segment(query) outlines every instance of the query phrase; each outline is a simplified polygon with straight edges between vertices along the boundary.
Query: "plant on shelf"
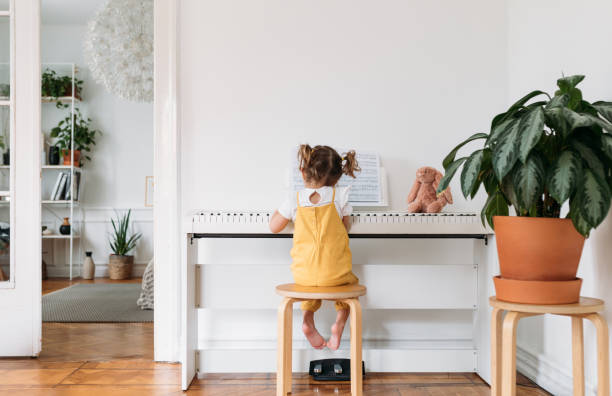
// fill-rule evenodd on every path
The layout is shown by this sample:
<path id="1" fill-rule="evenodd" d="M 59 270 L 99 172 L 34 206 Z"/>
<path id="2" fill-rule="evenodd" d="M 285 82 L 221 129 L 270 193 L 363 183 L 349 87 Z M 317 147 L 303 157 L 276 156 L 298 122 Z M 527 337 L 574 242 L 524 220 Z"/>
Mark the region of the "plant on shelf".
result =
<path id="1" fill-rule="evenodd" d="M 75 166 L 81 166 L 84 160 L 91 160 L 90 156 L 85 153 L 90 153 L 92 148 L 96 143 L 95 139 L 97 134 L 102 134 L 99 130 L 93 129 L 91 125 L 91 119 L 83 117 L 79 109 L 75 107 L 75 111 L 73 115 L 69 115 L 58 123 L 58 125 L 51 130 L 50 136 L 57 139 L 55 144 L 60 150 L 64 158 L 64 165 L 71 165 L 71 156 Z M 74 122 L 74 148 L 75 152 L 71 155 L 72 141 L 72 125 Z"/>
<path id="2" fill-rule="evenodd" d="M 41 94 L 42 97 L 48 97 L 55 98 L 57 108 L 67 108 L 68 104 L 63 103 L 57 99 L 61 97 L 72 97 L 72 86 L 73 82 L 71 76 L 60 76 L 53 70 L 46 68 L 42 75 Z M 80 99 L 83 81 L 75 78 L 74 80 L 75 94 L 74 93 L 75 98 Z"/>
<path id="3" fill-rule="evenodd" d="M 113 228 L 113 233 L 109 242 L 113 254 L 110 255 L 109 264 L 109 274 L 111 279 L 125 279 L 131 277 L 134 257 L 127 254 L 136 247 L 136 244 L 143 234 L 139 233 L 129 233 L 130 224 L 131 210 L 127 210 L 129 211 L 121 216 L 117 215 L 117 219 L 111 219 L 111 223 Z"/>
<path id="4" fill-rule="evenodd" d="M 494 278 L 498 298 L 516 302 L 533 303 L 568 303 L 577 301 L 581 284 L 576 275 L 585 237 L 604 220 L 609 210 L 612 196 L 612 102 L 601 101 L 590 103 L 584 99 L 577 86 L 584 78 L 581 74 L 557 79 L 558 88 L 553 97 L 542 91 L 533 91 L 516 102 L 507 111 L 492 118 L 490 133 L 476 133 L 456 147 L 442 160 L 446 173 L 439 185 L 438 192 L 444 191 L 459 168 L 463 166 L 460 179 L 463 196 L 474 198 L 482 184 L 488 196 L 481 213 L 483 223 L 487 222 L 495 231 L 500 262 L 501 276 Z M 483 139 L 484 146 L 467 156 L 456 158 L 458 152 L 466 143 Z M 564 203 L 568 203 L 569 211 L 565 218 L 561 218 Z M 511 207 L 517 217 L 509 217 Z"/>

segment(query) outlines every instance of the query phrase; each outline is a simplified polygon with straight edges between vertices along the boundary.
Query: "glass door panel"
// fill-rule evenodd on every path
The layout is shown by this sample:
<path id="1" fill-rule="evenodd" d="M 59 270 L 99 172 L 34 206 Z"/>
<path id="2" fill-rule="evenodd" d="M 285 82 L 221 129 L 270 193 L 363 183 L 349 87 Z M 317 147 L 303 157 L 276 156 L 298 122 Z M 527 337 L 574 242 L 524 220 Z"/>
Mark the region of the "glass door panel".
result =
<path id="1" fill-rule="evenodd" d="M 13 141 L 12 135 L 13 131 L 13 104 L 11 92 L 11 83 L 13 79 L 11 67 L 12 60 L 11 58 L 13 45 L 12 24 L 9 11 L 9 1 L 0 0 L 0 282 L 11 281 L 13 274 L 13 266 L 11 258 L 11 226 L 13 209 L 11 203 L 12 192 L 11 181 L 13 174 L 11 167 L 11 148 Z"/>

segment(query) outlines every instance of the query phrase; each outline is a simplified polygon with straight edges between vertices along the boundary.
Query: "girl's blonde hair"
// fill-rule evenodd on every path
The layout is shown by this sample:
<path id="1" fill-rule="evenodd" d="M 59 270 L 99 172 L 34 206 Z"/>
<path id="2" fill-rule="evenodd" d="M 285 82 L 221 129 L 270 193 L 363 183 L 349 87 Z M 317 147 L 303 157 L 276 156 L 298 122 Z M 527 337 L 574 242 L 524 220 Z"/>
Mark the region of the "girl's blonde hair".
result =
<path id="1" fill-rule="evenodd" d="M 305 144 L 299 146 L 298 157 L 299 168 L 304 174 L 306 181 L 324 185 L 325 186 L 331 186 L 335 185 L 343 174 L 356 178 L 355 173 L 361 170 L 357 162 L 355 151 L 352 150 L 346 153 L 341 157 L 332 147 L 316 145 L 315 147 Z"/>

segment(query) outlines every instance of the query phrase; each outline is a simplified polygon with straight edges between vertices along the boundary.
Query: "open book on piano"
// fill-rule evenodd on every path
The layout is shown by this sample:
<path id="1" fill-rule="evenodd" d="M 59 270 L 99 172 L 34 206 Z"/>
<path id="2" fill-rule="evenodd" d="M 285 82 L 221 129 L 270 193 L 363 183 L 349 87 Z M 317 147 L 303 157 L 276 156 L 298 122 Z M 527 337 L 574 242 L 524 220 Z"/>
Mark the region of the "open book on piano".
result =
<path id="1" fill-rule="evenodd" d="M 493 233 L 491 229 L 483 226 L 480 215 L 476 213 L 440 213 L 432 214 L 385 211 L 367 212 L 356 211 L 351 215 L 349 235 L 354 238 L 399 237 L 414 237 L 432 235 L 442 236 L 473 237 L 483 236 Z M 190 217 L 191 222 L 187 227 L 187 232 L 198 234 L 206 234 L 212 237 L 267 237 L 290 237 L 293 230 L 291 222 L 280 234 L 272 234 L 269 229 L 269 223 L 272 213 L 268 212 L 246 211 L 199 211 Z"/>

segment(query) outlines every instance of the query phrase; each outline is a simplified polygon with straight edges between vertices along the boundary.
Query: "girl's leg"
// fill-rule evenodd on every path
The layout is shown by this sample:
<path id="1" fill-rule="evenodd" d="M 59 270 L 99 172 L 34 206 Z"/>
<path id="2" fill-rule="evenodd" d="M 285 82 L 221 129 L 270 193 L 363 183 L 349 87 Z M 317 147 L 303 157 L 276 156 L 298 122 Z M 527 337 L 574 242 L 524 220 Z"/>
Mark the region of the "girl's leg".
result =
<path id="1" fill-rule="evenodd" d="M 331 336 L 327 343 L 327 347 L 332 350 L 336 350 L 340 347 L 341 338 L 346 322 L 349 316 L 349 308 L 347 304 L 337 301 L 335 304 L 337 312 L 336 322 L 331 326 Z"/>
<path id="2" fill-rule="evenodd" d="M 321 304 L 321 300 L 302 301 L 301 307 L 303 311 L 303 322 L 302 329 L 306 337 L 312 346 L 316 349 L 322 349 L 326 346 L 326 342 L 317 330 L 315 326 L 314 319 L 314 312 L 320 308 Z"/>

